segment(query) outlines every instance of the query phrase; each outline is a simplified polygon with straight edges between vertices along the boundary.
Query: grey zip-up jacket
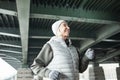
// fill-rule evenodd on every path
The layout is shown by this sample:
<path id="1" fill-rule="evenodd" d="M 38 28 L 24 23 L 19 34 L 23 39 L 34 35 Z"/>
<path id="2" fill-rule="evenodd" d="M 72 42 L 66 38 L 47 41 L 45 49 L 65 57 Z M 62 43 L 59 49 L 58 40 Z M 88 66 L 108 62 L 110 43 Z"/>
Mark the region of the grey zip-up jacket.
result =
<path id="1" fill-rule="evenodd" d="M 55 46 L 51 45 L 55 43 L 51 43 L 51 40 L 49 41 L 44 45 L 42 49 L 38 55 L 34 60 L 33 64 L 31 65 L 31 69 L 36 77 L 38 78 L 34 80 L 44 80 L 41 78 L 45 77 L 48 78 L 49 76 L 50 71 L 51 73 L 52 68 L 49 67 L 50 64 L 52 64 L 52 62 L 55 56 L 53 55 L 56 54 L 52 52 L 56 52 L 52 49 L 55 49 L 53 47 Z M 71 63 L 74 67 L 75 65 L 77 69 L 76 68 L 78 74 L 78 71 L 81 73 L 85 71 L 87 68 L 89 61 L 89 60 L 86 56 L 82 56 L 78 53 L 76 57 L 77 58 L 78 56 L 78 59 L 74 60 L 79 63 L 75 64 Z M 68 47 L 72 46 L 70 43 L 70 41 L 68 45 L 64 44 L 62 45 L 66 45 L 66 47 L 70 48 Z M 71 71 L 70 74 L 72 74 L 72 72 L 74 73 L 77 73 L 73 71 L 72 70 L 68 70 Z M 67 80 L 71 79 L 71 80 L 75 78 L 67 78 L 69 79 L 65 79 L 63 80 Z M 62 70 L 61 74 L 64 73 L 64 68 L 63 71 Z M 53 67 L 53 69 L 57 69 L 58 68 Z M 56 39 L 55 41 L 56 41 L 60 39 Z M 64 54 L 66 53 L 63 53 L 64 51 L 62 53 Z M 63 40 L 62 42 L 64 43 Z M 58 53 L 60 52 L 59 50 Z M 70 55 L 73 57 L 71 54 Z M 59 43 L 58 45 L 60 45 Z M 69 66 L 68 64 L 67 66 Z M 67 75 L 66 73 L 65 75 Z M 76 51 L 77 53 L 77 50 Z M 69 57 L 69 54 L 68 55 Z"/>

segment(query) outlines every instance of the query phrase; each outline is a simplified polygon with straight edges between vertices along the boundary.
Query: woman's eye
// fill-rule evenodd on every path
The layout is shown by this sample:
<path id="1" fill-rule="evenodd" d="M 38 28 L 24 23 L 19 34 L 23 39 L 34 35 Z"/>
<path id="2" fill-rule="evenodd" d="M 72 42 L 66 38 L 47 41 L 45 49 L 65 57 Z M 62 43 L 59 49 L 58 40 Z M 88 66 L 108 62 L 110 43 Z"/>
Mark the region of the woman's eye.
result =
<path id="1" fill-rule="evenodd" d="M 66 24 L 63 25 L 66 27 Z"/>

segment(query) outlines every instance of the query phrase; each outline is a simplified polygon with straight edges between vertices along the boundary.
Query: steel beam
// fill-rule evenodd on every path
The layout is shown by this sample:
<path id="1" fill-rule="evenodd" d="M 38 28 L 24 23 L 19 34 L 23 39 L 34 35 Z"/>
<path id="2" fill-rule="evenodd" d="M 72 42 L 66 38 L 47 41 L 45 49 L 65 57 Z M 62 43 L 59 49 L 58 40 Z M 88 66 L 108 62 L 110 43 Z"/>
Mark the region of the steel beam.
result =
<path id="1" fill-rule="evenodd" d="M 86 40 L 82 41 L 80 47 L 81 45 L 80 50 L 82 52 L 88 48 L 106 39 L 106 38 L 110 38 L 109 37 L 114 35 L 120 32 L 120 25 L 118 24 L 111 24 L 113 25 L 108 25 L 100 30 L 97 34 L 97 38 L 95 39 Z"/>
<path id="2" fill-rule="evenodd" d="M 8 10 L 4 9 L 0 9 L 0 13 L 9 15 L 16 16 L 17 16 L 17 12 L 15 11 Z"/>
<path id="3" fill-rule="evenodd" d="M 76 21 L 81 22 L 92 23 L 105 24 L 120 24 L 120 22 L 115 21 L 103 20 L 95 19 L 81 18 L 76 17 L 64 16 L 53 15 L 41 14 L 32 14 L 31 13 L 30 18 L 37 18 L 50 19 L 56 19 L 54 20 L 61 19 L 71 21 Z"/>
<path id="4" fill-rule="evenodd" d="M 20 29 L 21 38 L 22 48 L 23 60 L 23 64 L 27 64 L 28 49 L 28 40 L 29 26 L 29 21 L 30 7 L 30 0 L 16 0 L 17 7 L 18 17 Z"/>
<path id="5" fill-rule="evenodd" d="M 120 55 L 120 50 L 118 50 L 112 53 L 108 53 L 110 54 L 103 57 L 100 59 L 96 60 L 96 62 L 100 62 L 98 63 L 105 61 L 118 55 Z"/>

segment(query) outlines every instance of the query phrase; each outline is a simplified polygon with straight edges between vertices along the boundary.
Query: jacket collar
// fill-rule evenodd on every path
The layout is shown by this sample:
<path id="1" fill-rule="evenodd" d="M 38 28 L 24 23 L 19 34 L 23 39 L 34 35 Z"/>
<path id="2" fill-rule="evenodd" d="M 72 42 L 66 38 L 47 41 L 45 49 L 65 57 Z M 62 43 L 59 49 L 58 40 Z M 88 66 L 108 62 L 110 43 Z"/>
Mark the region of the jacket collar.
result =
<path id="1" fill-rule="evenodd" d="M 65 41 L 62 37 L 53 36 L 50 40 L 51 42 L 53 40 L 58 42 L 64 46 L 65 47 L 67 47 L 67 45 Z M 68 46 L 72 45 L 71 44 L 71 41 L 72 40 L 68 39 L 69 43 Z"/>

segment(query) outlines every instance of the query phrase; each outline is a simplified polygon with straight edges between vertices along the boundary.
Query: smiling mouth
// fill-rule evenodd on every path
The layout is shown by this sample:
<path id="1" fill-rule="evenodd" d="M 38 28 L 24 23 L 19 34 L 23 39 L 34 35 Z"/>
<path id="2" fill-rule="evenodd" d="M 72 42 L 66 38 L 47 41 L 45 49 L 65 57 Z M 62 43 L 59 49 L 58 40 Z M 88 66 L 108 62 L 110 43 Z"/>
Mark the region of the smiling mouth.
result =
<path id="1" fill-rule="evenodd" d="M 70 30 L 65 30 L 65 32 L 70 33 Z"/>

